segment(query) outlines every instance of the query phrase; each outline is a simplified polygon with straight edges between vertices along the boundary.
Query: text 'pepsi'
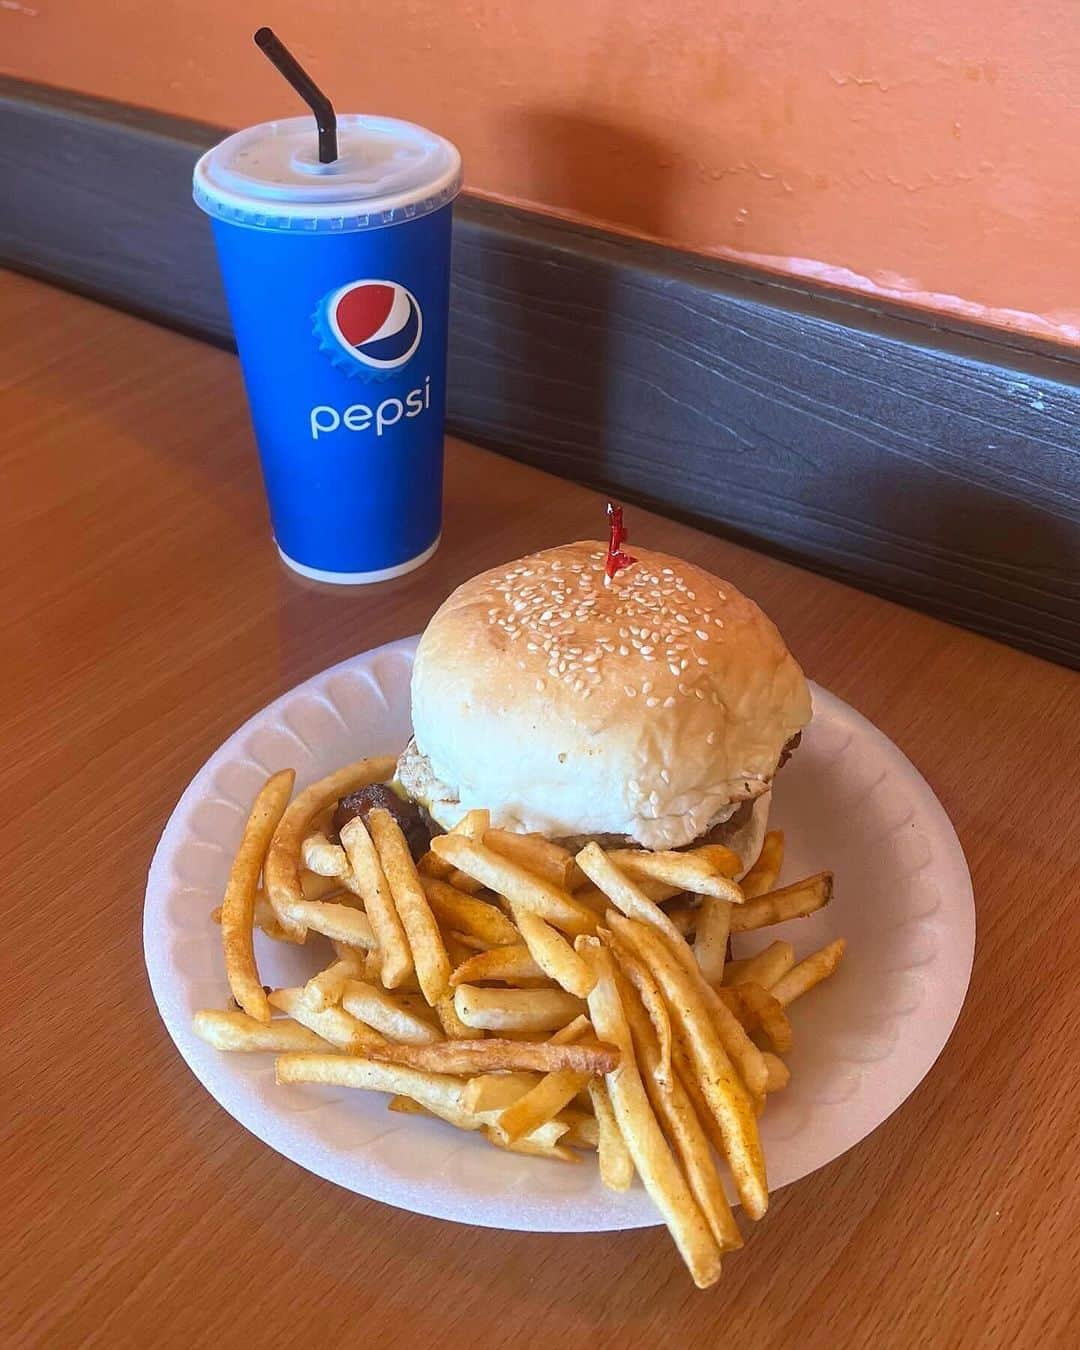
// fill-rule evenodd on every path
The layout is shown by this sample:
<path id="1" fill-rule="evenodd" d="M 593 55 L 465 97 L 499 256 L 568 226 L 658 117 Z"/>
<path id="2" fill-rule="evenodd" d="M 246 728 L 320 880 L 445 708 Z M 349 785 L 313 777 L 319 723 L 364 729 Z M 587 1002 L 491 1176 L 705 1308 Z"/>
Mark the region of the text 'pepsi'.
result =
<path id="1" fill-rule="evenodd" d="M 193 182 L 196 199 L 211 217 L 278 549 L 287 564 L 316 579 L 354 583 L 396 576 L 429 558 L 440 536 L 452 202 L 461 184 L 460 155 L 445 138 L 400 120 L 348 114 L 338 117 L 339 158 L 328 166 L 315 161 L 311 118 L 285 119 L 235 133 L 200 159 Z"/>
<path id="2" fill-rule="evenodd" d="M 402 399 L 395 397 L 384 399 L 373 408 L 366 403 L 353 403 L 339 410 L 328 404 L 317 405 L 310 410 L 310 432 L 313 440 L 342 428 L 350 432 L 366 432 L 374 425 L 376 436 L 381 437 L 385 430 L 395 425 L 404 418 L 409 419 L 418 416 L 430 408 L 430 376 L 426 376 L 422 386 L 412 389 Z"/>

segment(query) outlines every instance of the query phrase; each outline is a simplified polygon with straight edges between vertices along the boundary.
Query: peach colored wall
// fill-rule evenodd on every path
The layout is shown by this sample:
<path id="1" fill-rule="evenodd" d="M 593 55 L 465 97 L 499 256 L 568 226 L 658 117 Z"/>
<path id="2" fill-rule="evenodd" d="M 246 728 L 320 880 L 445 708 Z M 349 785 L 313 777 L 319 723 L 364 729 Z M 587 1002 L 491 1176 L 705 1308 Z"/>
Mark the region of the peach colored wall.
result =
<path id="1" fill-rule="evenodd" d="M 249 42 L 259 23 L 273 24 L 343 108 L 404 115 L 438 129 L 461 144 L 471 190 L 712 253 L 1080 343 L 1080 231 L 1077 227 L 1076 171 L 1080 153 L 1080 0 L 695 0 L 193 0 L 4 0 L 0 6 L 0 66 L 4 72 L 234 126 L 296 110 L 293 97 Z"/>

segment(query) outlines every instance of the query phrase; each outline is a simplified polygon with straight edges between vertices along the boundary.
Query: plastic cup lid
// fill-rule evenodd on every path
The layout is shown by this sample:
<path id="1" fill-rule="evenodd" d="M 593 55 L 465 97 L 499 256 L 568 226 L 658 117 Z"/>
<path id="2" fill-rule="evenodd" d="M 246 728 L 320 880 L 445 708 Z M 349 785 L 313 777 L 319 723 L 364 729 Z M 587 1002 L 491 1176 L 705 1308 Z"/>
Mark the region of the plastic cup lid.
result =
<path id="1" fill-rule="evenodd" d="M 339 232 L 383 227 L 426 214 L 450 202 L 461 188 L 461 157 L 453 143 L 415 124 L 391 118 L 354 114 L 337 117 L 339 158 L 330 165 L 318 161 L 318 139 L 313 117 L 298 117 L 260 124 L 231 135 L 201 157 L 194 170 L 193 191 L 197 204 L 210 215 L 252 227 Z"/>

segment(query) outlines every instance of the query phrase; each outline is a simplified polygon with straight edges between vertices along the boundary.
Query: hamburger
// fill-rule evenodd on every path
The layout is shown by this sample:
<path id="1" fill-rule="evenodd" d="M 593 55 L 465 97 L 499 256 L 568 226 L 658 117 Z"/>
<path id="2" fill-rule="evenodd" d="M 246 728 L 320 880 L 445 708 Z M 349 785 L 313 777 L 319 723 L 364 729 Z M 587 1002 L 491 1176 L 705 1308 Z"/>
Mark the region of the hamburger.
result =
<path id="1" fill-rule="evenodd" d="M 606 545 L 586 540 L 546 550 L 480 574 L 459 587 L 436 612 L 418 644 L 411 685 L 414 735 L 397 763 L 397 783 L 440 830 L 449 830 L 472 808 L 488 808 L 492 825 L 520 833 L 537 832 L 572 849 L 593 838 L 603 845 L 675 850 L 704 842 L 727 844 L 749 868 L 761 850 L 774 778 L 812 715 L 806 678 L 769 618 L 734 586 L 693 565 L 645 548 L 629 559 Z"/>

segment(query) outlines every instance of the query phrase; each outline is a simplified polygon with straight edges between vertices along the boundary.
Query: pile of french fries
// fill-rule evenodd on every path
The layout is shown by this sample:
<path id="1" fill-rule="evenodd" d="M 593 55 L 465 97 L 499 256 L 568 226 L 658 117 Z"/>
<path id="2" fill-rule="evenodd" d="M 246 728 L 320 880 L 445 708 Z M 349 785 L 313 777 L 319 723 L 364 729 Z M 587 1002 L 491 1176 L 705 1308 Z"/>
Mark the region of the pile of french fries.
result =
<path id="1" fill-rule="evenodd" d="M 719 845 L 668 853 L 586 846 L 576 856 L 542 837 L 491 829 L 487 811 L 471 811 L 416 864 L 394 815 L 378 808 L 342 828 L 339 845 L 327 839 L 330 817 L 340 796 L 393 775 L 393 759 L 369 759 L 344 768 L 293 796 L 294 771 L 273 774 L 255 800 L 218 912 L 233 1007 L 196 1013 L 195 1032 L 220 1050 L 274 1052 L 280 1083 L 321 1083 L 388 1093 L 390 1110 L 434 1115 L 501 1148 L 571 1163 L 595 1150 L 604 1185 L 624 1191 L 637 1173 L 662 1215 L 698 1287 L 718 1279 L 722 1253 L 743 1245 L 720 1176 L 726 1165 L 745 1215 L 757 1221 L 766 1211 L 769 1189 L 757 1122 L 769 1095 L 786 1087 L 792 1034 L 787 1007 L 837 969 L 845 946 L 840 939 L 797 963 L 791 943 L 774 940 L 749 959 L 727 961 L 728 938 L 817 911 L 831 899 L 832 877 L 826 872 L 775 890 L 783 853 L 782 835 L 770 832 L 755 864 L 738 885 L 739 857 Z M 254 928 L 281 942 L 304 943 L 313 934 L 330 941 L 325 966 L 300 988 L 264 989 L 254 953 Z"/>

